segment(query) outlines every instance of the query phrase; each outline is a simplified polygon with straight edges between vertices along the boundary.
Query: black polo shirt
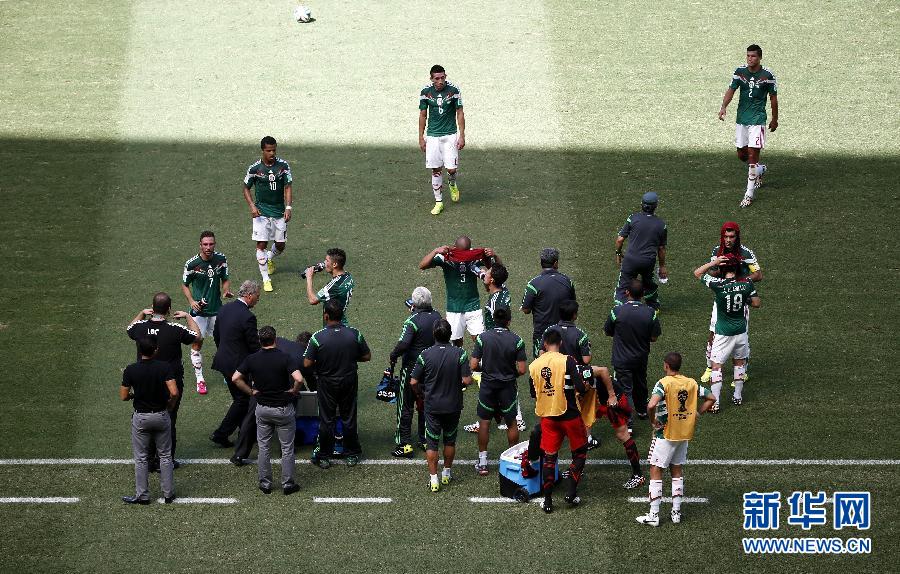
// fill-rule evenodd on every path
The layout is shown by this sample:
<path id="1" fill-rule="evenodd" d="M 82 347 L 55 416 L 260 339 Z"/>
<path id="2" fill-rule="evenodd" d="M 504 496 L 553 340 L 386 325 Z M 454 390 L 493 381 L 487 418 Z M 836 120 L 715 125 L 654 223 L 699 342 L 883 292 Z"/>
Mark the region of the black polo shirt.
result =
<path id="1" fill-rule="evenodd" d="M 561 321 L 545 330 L 544 338 L 549 331 L 556 331 L 560 333 L 562 338 L 560 346 L 560 353 L 574 357 L 579 364 L 582 363 L 582 356 L 591 356 L 591 344 L 588 335 L 573 323 L 565 321 Z"/>
<path id="2" fill-rule="evenodd" d="M 534 326 L 534 338 L 540 337 L 550 326 L 555 324 L 560 320 L 558 308 L 560 302 L 567 299 L 576 300 L 574 285 L 568 276 L 554 269 L 542 269 L 542 273 L 528 282 L 521 307 L 531 312 Z"/>
<path id="3" fill-rule="evenodd" d="M 506 386 L 511 384 L 515 385 L 518 374 L 516 367 L 517 361 L 526 361 L 525 345 L 521 337 L 505 328 L 496 327 L 477 336 L 471 357 L 481 359 L 482 371 L 482 385 Z"/>
<path id="4" fill-rule="evenodd" d="M 296 360 L 286 352 L 277 348 L 270 349 L 262 349 L 244 358 L 236 370 L 245 376 L 245 380 L 252 380 L 252 387 L 258 391 L 256 397 L 258 404 L 273 407 L 285 406 L 294 402 L 294 397 L 287 392 L 294 385 L 290 374 L 299 369 Z"/>
<path id="5" fill-rule="evenodd" d="M 314 334 L 311 338 L 303 357 L 314 361 L 314 371 L 317 376 L 319 384 L 334 381 L 338 382 L 347 379 L 357 380 L 357 364 L 360 358 L 369 353 L 369 348 L 362 334 L 355 328 L 338 324 L 324 328 Z"/>
<path id="6" fill-rule="evenodd" d="M 612 354 L 612 363 L 614 367 L 623 369 L 645 367 L 650 350 L 651 338 L 658 338 L 662 333 L 657 311 L 643 303 L 633 300 L 629 300 L 611 310 L 610 314 L 605 323 L 604 330 L 607 335 L 613 337 Z"/>
<path id="7" fill-rule="evenodd" d="M 434 344 L 433 329 L 435 323 L 441 319 L 440 314 L 432 309 L 416 309 L 404 322 L 400 337 L 394 349 L 389 356 L 392 363 L 402 356 L 402 368 L 412 368 L 420 353 Z"/>
<path id="8" fill-rule="evenodd" d="M 184 372 L 182 360 L 182 345 L 190 345 L 197 340 L 198 334 L 181 324 L 164 320 L 160 321 L 150 319 L 137 321 L 127 327 L 127 335 L 134 341 L 151 336 L 156 337 L 158 349 L 155 359 L 170 363 L 177 382 L 182 385 Z M 140 359 L 139 351 L 136 358 Z"/>
<path id="9" fill-rule="evenodd" d="M 415 379 L 421 384 L 424 395 L 425 412 L 436 414 L 448 414 L 461 412 L 463 408 L 462 379 L 471 375 L 468 355 L 464 350 L 449 343 L 438 343 L 422 352 L 419 356 L 409 378 Z"/>
<path id="10" fill-rule="evenodd" d="M 123 373 L 122 386 L 133 390 L 133 407 L 136 412 L 146 413 L 165 410 L 170 397 L 166 381 L 176 379 L 169 362 L 153 359 L 139 359 L 138 361 L 126 367 Z"/>
<path id="11" fill-rule="evenodd" d="M 655 215 L 641 211 L 630 215 L 619 232 L 619 236 L 626 238 L 628 241 L 624 258 L 639 260 L 655 260 L 659 247 L 667 245 L 667 227 L 665 221 Z"/>

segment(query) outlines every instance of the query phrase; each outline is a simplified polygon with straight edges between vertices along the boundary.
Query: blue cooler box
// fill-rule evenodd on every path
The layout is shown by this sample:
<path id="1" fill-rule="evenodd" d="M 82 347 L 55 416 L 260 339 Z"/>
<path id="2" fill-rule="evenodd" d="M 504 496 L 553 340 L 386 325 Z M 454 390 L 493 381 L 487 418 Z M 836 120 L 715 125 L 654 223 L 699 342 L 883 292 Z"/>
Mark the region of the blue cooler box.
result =
<path id="1" fill-rule="evenodd" d="M 296 422 L 296 429 L 295 444 L 300 445 L 311 445 L 315 444 L 318 436 L 319 422 L 317 400 L 317 393 L 313 391 L 301 391 L 298 396 L 296 408 L 297 415 Z"/>
<path id="2" fill-rule="evenodd" d="M 533 478 L 523 478 L 522 473 L 521 458 L 528 445 L 528 441 L 523 441 L 509 448 L 501 454 L 499 465 L 499 472 L 500 492 L 502 496 L 515 499 L 520 502 L 526 502 L 542 492 L 542 482 L 541 473 L 542 467 L 540 459 L 531 463 L 532 467 L 539 472 Z M 558 465 L 555 470 L 555 481 L 559 480 Z"/>

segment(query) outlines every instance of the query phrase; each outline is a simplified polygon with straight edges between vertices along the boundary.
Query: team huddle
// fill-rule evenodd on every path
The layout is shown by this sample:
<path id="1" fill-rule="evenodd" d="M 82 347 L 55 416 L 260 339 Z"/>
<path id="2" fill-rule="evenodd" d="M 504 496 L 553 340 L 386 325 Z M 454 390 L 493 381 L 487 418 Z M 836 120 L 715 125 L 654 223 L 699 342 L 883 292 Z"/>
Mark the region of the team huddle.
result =
<path id="1" fill-rule="evenodd" d="M 414 288 L 385 372 L 396 408 L 393 457 L 414 458 L 418 449 L 425 450 L 432 493 L 451 483 L 459 430 L 477 434 L 476 476 L 489 476 L 487 453 L 492 425 L 505 432 L 509 448 L 520 444 L 520 433 L 528 431 L 519 400 L 518 378 L 527 375 L 538 421 L 519 454 L 522 480 L 538 478 L 544 512 L 554 512 L 553 491 L 562 484 L 565 502 L 574 508 L 582 502 L 578 492 L 589 451 L 600 444 L 591 427 L 606 418 L 632 469 L 623 487 L 630 490 L 646 484 L 634 431 L 637 421 L 649 420 L 650 511 L 636 520 L 658 527 L 665 469 L 672 477 L 672 522 L 680 523 L 687 449 L 700 414 L 722 411 L 723 367 L 733 363 L 733 406 L 742 405 L 750 355 L 748 332 L 750 308 L 761 306 L 755 283 L 763 279 L 755 253 L 742 242 L 738 223 L 724 222 L 709 259 L 694 270 L 694 277 L 714 294 L 706 353 L 707 367 L 699 382 L 682 374 L 682 354 L 666 353 L 661 369 L 666 375 L 648 387 L 649 348 L 661 335 L 659 284 L 667 282 L 667 223 L 657 215 L 660 197 L 650 191 L 641 197 L 640 210 L 629 215 L 615 238 L 615 257 L 620 273 L 603 333 L 613 341 L 609 365 L 596 364 L 588 334 L 577 325 L 579 306 L 573 281 L 559 270 L 560 251 L 546 247 L 539 252 L 540 272 L 524 286 L 519 310 L 533 319 L 530 343 L 509 329 L 513 311 L 507 265 L 491 247 L 476 248 L 465 234 L 424 254 L 417 267 L 422 270 L 440 268 L 446 289 L 445 313 L 439 312 L 427 287 Z M 182 346 L 189 346 L 197 393 L 208 394 L 202 351 L 205 338 L 213 337 L 217 348 L 211 367 L 222 375 L 233 400 L 210 440 L 223 447 L 236 447 L 231 463 L 244 466 L 254 443 L 258 443 L 258 488 L 268 495 L 272 490 L 271 445 L 278 436 L 282 463 L 281 488 L 286 495 L 300 490 L 294 478 L 297 396 L 302 389 L 315 391 L 318 410 L 318 436 L 311 463 L 326 470 L 339 449 L 349 467 L 361 461 L 362 449 L 357 421 L 358 364 L 373 358 L 367 342 L 348 316 L 355 284 L 343 249 L 329 248 L 323 261 L 303 270 L 308 303 L 323 306 L 323 328 L 291 338 L 279 337 L 270 325 L 259 328 L 252 310 L 263 292 L 272 292 L 276 259 L 284 253 L 294 194 L 291 166 L 277 155 L 277 141 L 269 135 L 260 141 L 261 158 L 247 169 L 242 190 L 252 218 L 252 235 L 261 284 L 248 280 L 233 294 L 226 256 L 216 251 L 216 237 L 210 230 L 201 233 L 198 253 L 183 264 L 182 290 L 189 311 L 173 311 L 169 294 L 156 293 L 151 308 L 141 310 L 126 329 L 138 348 L 138 361 L 125 369 L 119 398 L 134 401 L 132 425 L 136 491 L 125 503 L 149 504 L 148 473 L 159 470 L 165 502 L 173 502 L 177 415 L 184 389 Z M 443 172 L 446 168 L 451 201 L 459 201 L 459 152 L 465 147 L 463 103 L 459 88 L 448 81 L 444 67 L 432 66 L 429 85 L 420 92 L 419 143 L 431 173 L 435 216 L 443 212 Z M 776 78 L 759 64 L 763 51 L 754 44 L 747 49 L 747 65 L 736 69 L 718 115 L 721 120 L 735 91 L 740 90 L 736 143 L 739 157 L 749 165 L 747 188 L 740 206 L 750 206 L 767 168 L 758 162 L 766 130 L 766 93 L 772 102 L 771 132 L 777 128 Z M 477 389 L 477 420 L 460 428 L 467 388 Z M 572 455 L 568 468 L 559 473 L 559 453 L 566 440 Z M 331 278 L 320 290 L 314 288 L 315 275 L 323 271 Z"/>

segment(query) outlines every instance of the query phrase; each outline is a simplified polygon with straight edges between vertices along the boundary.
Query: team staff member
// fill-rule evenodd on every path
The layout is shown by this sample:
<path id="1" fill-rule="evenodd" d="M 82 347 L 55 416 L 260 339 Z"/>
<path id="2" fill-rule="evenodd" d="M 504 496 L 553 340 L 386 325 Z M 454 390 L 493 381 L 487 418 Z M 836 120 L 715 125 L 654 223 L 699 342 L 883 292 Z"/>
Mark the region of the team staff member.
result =
<path id="1" fill-rule="evenodd" d="M 134 410 L 131 427 L 132 444 L 135 463 L 135 495 L 122 497 L 124 503 L 145 505 L 150 503 L 148 458 L 151 450 L 151 442 L 155 444 L 155 451 L 160 460 L 161 474 L 161 486 L 166 504 L 174 501 L 174 468 L 171 447 L 171 435 L 172 423 L 169 414 L 179 399 L 179 392 L 170 362 L 153 359 L 157 352 L 157 341 L 152 337 L 142 336 L 137 341 L 139 360 L 125 369 L 120 390 L 120 398 L 124 401 L 133 400 Z"/>
<path id="2" fill-rule="evenodd" d="M 518 406 L 517 378 L 526 372 L 526 356 L 525 345 L 521 337 L 509 330 L 511 314 L 509 309 L 501 307 L 494 311 L 493 322 L 497 326 L 477 336 L 470 362 L 472 371 L 480 370 L 482 374 L 477 409 L 479 420 L 478 440 L 479 458 L 474 470 L 481 476 L 488 475 L 487 460 L 487 446 L 489 441 L 490 421 L 496 416 L 502 417 L 506 423 L 508 444 L 511 446 L 519 442 L 519 430 L 515 423 Z"/>
<path id="3" fill-rule="evenodd" d="M 562 339 L 558 331 L 549 331 L 543 341 L 544 351 L 529 367 L 532 389 L 535 394 L 535 414 L 541 418 L 540 448 L 544 452 L 543 475 L 544 500 L 541 507 L 547 514 L 553 511 L 552 494 L 555 484 L 555 474 L 559 449 L 567 437 L 572 454 L 569 488 L 564 498 L 569 505 L 576 506 L 582 501 L 576 492 L 585 465 L 587 450 L 587 433 L 582 418 L 576 394 L 586 394 L 588 389 L 575 359 L 559 352 Z"/>
<path id="4" fill-rule="evenodd" d="M 127 328 L 127 334 L 131 339 L 136 341 L 142 338 L 151 337 L 156 338 L 158 350 L 155 358 L 169 364 L 177 385 L 178 397 L 169 413 L 171 418 L 171 453 L 174 461 L 177 440 L 176 423 L 184 386 L 184 370 L 182 360 L 182 346 L 195 344 L 202 340 L 197 323 L 189 314 L 177 310 L 172 316 L 177 319 L 185 319 L 187 327 L 167 320 L 171 309 L 171 297 L 163 292 L 158 292 L 153 299 L 152 308 L 141 310 Z M 151 453 L 150 468 L 154 472 L 161 467 L 159 459 Z M 179 463 L 175 461 L 175 468 L 180 467 Z M 156 452 L 151 448 L 150 453 Z"/>
<path id="5" fill-rule="evenodd" d="M 431 492 L 438 492 L 440 488 L 438 480 L 438 458 L 437 451 L 439 443 L 443 439 L 444 467 L 441 474 L 440 484 L 449 484 L 452 478 L 452 466 L 455 455 L 455 446 L 460 416 L 463 406 L 462 388 L 472 383 L 467 353 L 462 349 L 450 344 L 452 329 L 450 323 L 442 319 L 434 324 L 433 333 L 435 344 L 421 353 L 410 376 L 410 383 L 417 395 L 423 398 L 425 408 L 427 445 L 426 452 L 430 476 L 430 484 Z"/>
<path id="6" fill-rule="evenodd" d="M 343 307 L 338 300 L 332 299 L 324 304 L 325 327 L 314 334 L 310 340 L 304 355 L 304 367 L 309 368 L 315 367 L 318 387 L 317 392 L 319 408 L 319 430 L 318 441 L 312 455 L 311 462 L 324 469 L 331 467 L 330 458 L 334 450 L 334 434 L 336 417 L 340 414 L 342 424 L 347 466 L 355 466 L 360 461 L 361 449 L 358 433 L 357 410 L 358 382 L 358 363 L 371 360 L 371 352 L 362 334 L 355 328 L 342 325 Z"/>
<path id="7" fill-rule="evenodd" d="M 650 513 L 636 518 L 639 523 L 659 526 L 659 510 L 662 497 L 662 474 L 665 469 L 671 468 L 672 484 L 672 522 L 678 524 L 681 520 L 681 505 L 684 494 L 683 466 L 687 459 L 688 442 L 693 436 L 699 415 L 709 410 L 715 402 L 715 398 L 710 390 L 698 385 L 695 380 L 681 375 L 682 355 L 673 352 L 666 355 L 663 368 L 666 376 L 656 383 L 648 407 L 655 429 L 654 439 L 651 444 L 649 457 L 651 478 L 649 487 Z M 697 407 L 700 398 L 704 403 Z"/>
<path id="8" fill-rule="evenodd" d="M 558 271 L 559 250 L 552 248 L 543 248 L 540 254 L 541 274 L 535 277 L 527 283 L 521 308 L 524 313 L 532 315 L 533 321 L 533 357 L 537 357 L 540 352 L 542 343 L 541 339 L 546 329 L 559 321 L 559 305 L 563 300 L 576 300 L 574 284 L 569 277 Z"/>
<path id="9" fill-rule="evenodd" d="M 219 311 L 213 334 L 217 347 L 217 351 L 213 360 L 213 368 L 222 374 L 232 396 L 233 400 L 218 428 L 210 435 L 210 440 L 223 447 L 235 446 L 228 438 L 242 423 L 249 407 L 250 400 L 232 381 L 233 373 L 244 358 L 260 349 L 256 318 L 251 309 L 258 303 L 260 296 L 260 288 L 258 283 L 248 279 L 241 284 L 237 300 L 224 305 Z"/>
<path id="10" fill-rule="evenodd" d="M 399 388 L 397 394 L 397 427 L 395 435 L 395 449 L 391 455 L 397 457 L 413 458 L 414 451 L 411 441 L 411 432 L 413 412 L 416 406 L 416 398 L 409 381 L 410 374 L 420 353 L 434 344 L 433 327 L 441 318 L 440 314 L 433 309 L 431 292 L 425 287 L 419 286 L 413 290 L 411 299 L 412 305 L 412 312 L 404 322 L 400 337 L 390 355 L 391 371 L 398 360 L 402 356 L 402 362 L 399 379 Z M 420 443 L 425 444 L 425 425 L 424 416 L 419 416 L 418 433 Z"/>
<path id="11" fill-rule="evenodd" d="M 647 365 L 651 342 L 655 342 L 662 333 L 657 311 L 642 302 L 643 286 L 640 280 L 633 279 L 626 289 L 625 302 L 612 309 L 604 325 L 604 330 L 607 336 L 613 337 L 612 354 L 612 364 L 615 372 L 616 392 L 627 395 L 632 412 L 637 412 L 639 418 L 646 418 L 647 390 Z M 633 425 L 633 414 L 629 423 L 629 430 Z"/>
<path id="12" fill-rule="evenodd" d="M 310 304 L 314 305 L 332 300 L 338 301 L 342 309 L 342 325 L 348 326 L 347 312 L 349 308 L 355 283 L 351 274 L 344 269 L 347 259 L 345 251 L 338 248 L 331 248 L 326 252 L 326 256 L 322 267 L 331 277 L 330 281 L 316 293 L 312 285 L 312 276 L 317 271 L 317 266 L 311 266 L 304 271 L 306 286 L 307 297 Z"/>
<path id="13" fill-rule="evenodd" d="M 233 375 L 233 383 L 244 393 L 255 396 L 257 405 L 255 409 L 257 440 L 259 446 L 258 467 L 259 490 L 268 495 L 272 490 L 272 474 L 270 450 L 272 440 L 277 432 L 281 448 L 281 473 L 283 494 L 288 495 L 298 491 L 299 487 L 294 480 L 294 442 L 296 427 L 296 414 L 294 402 L 303 382 L 297 361 L 287 353 L 276 348 L 276 330 L 270 326 L 265 326 L 259 330 L 260 350 L 246 357 Z M 253 380 L 253 389 L 247 383 L 248 379 Z"/>
<path id="14" fill-rule="evenodd" d="M 615 242 L 616 265 L 621 267 L 613 302 L 617 305 L 625 302 L 625 290 L 635 277 L 641 278 L 647 304 L 654 308 L 658 308 L 658 287 L 654 281 L 654 270 L 658 258 L 659 265 L 658 270 L 660 280 L 667 280 L 666 258 L 667 230 L 666 222 L 654 214 L 658 204 L 658 195 L 654 192 L 647 192 L 642 197 L 641 210 L 630 215 L 619 232 Z M 624 255 L 622 250 L 627 238 L 628 248 Z"/>
<path id="15" fill-rule="evenodd" d="M 201 337 L 207 337 L 212 335 L 217 313 L 222 304 L 222 297 L 231 298 L 230 282 L 226 257 L 215 250 L 216 240 L 212 231 L 203 231 L 200 236 L 200 249 L 198 254 L 185 262 L 182 278 L 182 290 L 190 308 L 190 315 L 195 318 Z M 202 339 L 192 345 L 190 356 L 195 375 L 197 392 L 202 395 L 208 393 L 202 368 Z"/>

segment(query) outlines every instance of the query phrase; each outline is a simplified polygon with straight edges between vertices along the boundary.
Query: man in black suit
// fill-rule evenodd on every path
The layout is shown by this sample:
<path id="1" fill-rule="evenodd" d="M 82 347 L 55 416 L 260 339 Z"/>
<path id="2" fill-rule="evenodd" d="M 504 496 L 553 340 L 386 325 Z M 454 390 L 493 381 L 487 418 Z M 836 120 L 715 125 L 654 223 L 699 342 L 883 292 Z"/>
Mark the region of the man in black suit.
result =
<path id="1" fill-rule="evenodd" d="M 250 406 L 250 397 L 240 390 L 232 381 L 233 374 L 243 359 L 261 348 L 258 336 L 256 316 L 250 310 L 258 303 L 260 296 L 260 285 L 255 281 L 249 280 L 242 283 L 238 292 L 238 299 L 220 307 L 213 333 L 217 348 L 212 365 L 213 369 L 222 374 L 227 384 L 233 400 L 220 425 L 210 436 L 210 440 L 223 447 L 230 447 L 234 444 L 229 439 L 230 435 L 240 426 Z"/>

